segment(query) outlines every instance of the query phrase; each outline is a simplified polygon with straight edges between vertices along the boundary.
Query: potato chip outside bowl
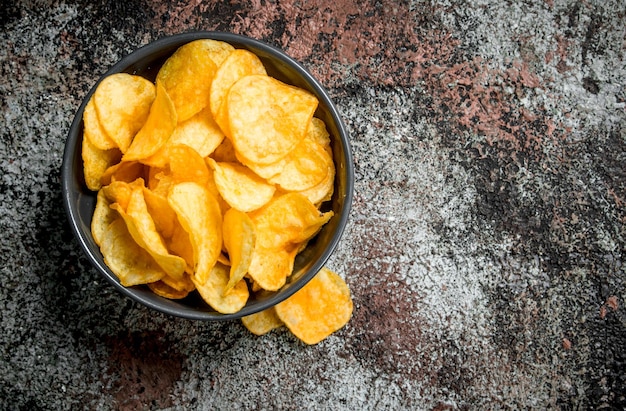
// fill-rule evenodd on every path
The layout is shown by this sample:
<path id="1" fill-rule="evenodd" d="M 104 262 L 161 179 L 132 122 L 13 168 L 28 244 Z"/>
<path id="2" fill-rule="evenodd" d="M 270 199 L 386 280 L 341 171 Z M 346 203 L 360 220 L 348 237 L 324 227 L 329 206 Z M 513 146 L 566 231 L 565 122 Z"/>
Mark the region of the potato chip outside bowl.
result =
<path id="1" fill-rule="evenodd" d="M 142 47 L 122 59 L 105 73 L 85 97 L 77 112 L 70 129 L 66 143 L 61 171 L 64 206 L 72 229 L 81 247 L 92 264 L 119 292 L 135 301 L 160 312 L 183 318 L 199 320 L 223 320 L 236 319 L 274 306 L 292 295 L 307 283 L 325 264 L 338 245 L 348 220 L 353 195 L 354 169 L 348 133 L 335 106 L 326 90 L 304 67 L 276 47 L 245 36 L 222 32 L 192 32 L 162 38 Z M 92 236 L 90 226 L 96 200 L 97 193 L 87 189 L 84 179 L 81 152 L 83 132 L 83 112 L 98 83 L 108 75 L 121 72 L 140 75 L 153 82 L 163 62 L 182 45 L 198 39 L 212 39 L 226 42 L 237 48 L 246 49 L 257 55 L 265 65 L 268 75 L 284 82 L 307 90 L 318 98 L 319 104 L 315 115 L 325 122 L 330 136 L 336 170 L 334 193 L 331 200 L 323 206 L 322 210 L 334 210 L 334 215 L 296 259 L 293 272 L 280 290 L 266 294 L 262 297 L 251 295 L 245 307 L 237 313 L 222 314 L 215 311 L 204 302 L 195 291 L 183 300 L 171 300 L 156 295 L 146 286 L 123 287 L 113 273 L 105 264 L 99 248 Z"/>

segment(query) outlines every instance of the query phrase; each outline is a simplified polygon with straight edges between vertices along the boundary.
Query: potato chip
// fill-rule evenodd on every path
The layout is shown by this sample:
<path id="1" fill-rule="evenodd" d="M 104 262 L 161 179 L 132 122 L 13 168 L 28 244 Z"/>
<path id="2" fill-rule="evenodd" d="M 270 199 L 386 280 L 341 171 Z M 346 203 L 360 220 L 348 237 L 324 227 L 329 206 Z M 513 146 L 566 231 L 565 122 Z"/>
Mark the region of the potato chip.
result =
<path id="1" fill-rule="evenodd" d="M 333 215 L 332 210 L 322 214 L 306 197 L 298 193 L 288 193 L 274 198 L 264 207 L 254 212 L 250 213 L 250 217 L 254 224 L 257 235 L 257 243 L 260 247 L 271 248 L 281 248 L 286 246 L 300 243 L 312 238 Z"/>
<path id="2" fill-rule="evenodd" d="M 143 126 L 136 135 L 132 141 L 128 149 L 124 154 L 123 161 L 139 161 L 148 158 L 158 151 L 168 140 L 176 127 L 177 123 L 177 116 L 175 107 L 166 90 L 161 84 L 157 82 L 156 91 L 156 97 L 150 108 L 149 114 Z"/>
<path id="3" fill-rule="evenodd" d="M 349 320 L 352 314 L 353 306 L 348 286 L 339 275 L 326 268 L 322 269 L 311 281 L 289 298 L 275 306 L 276 314 L 296 337 L 309 345 L 316 344 L 344 326 Z"/>
<path id="4" fill-rule="evenodd" d="M 222 63 L 235 49 L 232 45 L 226 42 L 212 39 L 199 39 L 194 41 L 196 47 L 203 49 L 215 63 L 216 67 L 219 67 Z"/>
<path id="5" fill-rule="evenodd" d="M 270 248 L 262 246 L 257 240 L 248 270 L 248 274 L 252 280 L 256 282 L 262 289 L 266 290 L 275 291 L 281 288 L 286 282 L 287 277 L 292 273 L 296 251 L 285 248 Z"/>
<path id="6" fill-rule="evenodd" d="M 231 86 L 238 80 L 247 75 L 255 74 L 266 75 L 266 71 L 264 66 L 260 59 L 254 54 L 247 50 L 241 49 L 236 49 L 226 58 L 218 68 L 213 79 L 210 90 L 210 107 L 212 115 L 216 122 L 227 135 L 229 133 L 228 116 L 224 102 Z"/>
<path id="7" fill-rule="evenodd" d="M 260 336 L 266 334 L 274 329 L 281 327 L 284 323 L 279 319 L 275 311 L 274 306 L 265 310 L 246 316 L 242 317 L 241 321 L 248 330 L 254 334 Z"/>
<path id="8" fill-rule="evenodd" d="M 236 151 L 251 162 L 262 164 L 269 164 L 274 163 L 287 155 L 305 136 L 310 122 L 318 104 L 317 98 L 305 90 L 286 84 L 269 76 L 257 75 L 249 75 L 238 80 L 230 89 L 226 100 L 231 138 Z"/>
<path id="9" fill-rule="evenodd" d="M 136 243 L 128 230 L 125 222 L 120 218 L 109 225 L 105 231 L 100 246 L 104 261 L 107 266 L 118 278 L 123 286 L 129 287 L 135 285 L 151 283 L 158 281 L 166 275 L 162 269 L 146 251 Z"/>
<path id="10" fill-rule="evenodd" d="M 195 150 L 188 146 L 184 145 L 175 145 L 168 148 L 169 167 L 174 183 L 187 182 L 195 182 L 203 186 L 207 186 L 212 176 L 204 160 Z"/>
<path id="11" fill-rule="evenodd" d="M 331 200 L 334 190 L 335 172 L 334 162 L 330 167 L 329 172 L 325 178 L 321 182 L 314 186 L 306 190 L 300 191 L 298 192 L 308 198 L 310 202 L 314 204 L 318 207 L 324 202 Z"/>
<path id="12" fill-rule="evenodd" d="M 88 188 L 93 191 L 98 191 L 102 186 L 101 180 L 107 169 L 120 161 L 121 157 L 121 151 L 115 148 L 108 150 L 100 150 L 91 143 L 88 138 L 83 137 L 81 154 L 83 162 L 83 168 L 85 183 Z"/>
<path id="13" fill-rule="evenodd" d="M 83 115 L 84 127 L 84 136 L 89 139 L 92 145 L 101 150 L 107 150 L 115 148 L 118 148 L 116 144 L 107 134 L 100 124 L 95 107 L 94 97 L 92 96 L 85 107 Z"/>
<path id="14" fill-rule="evenodd" d="M 203 300 L 219 313 L 228 314 L 240 311 L 245 305 L 249 297 L 249 292 L 245 280 L 241 280 L 227 293 L 223 292 L 229 280 L 229 267 L 217 262 L 208 274 L 206 281 L 202 282 L 198 281 L 195 276 L 191 278 Z"/>
<path id="15" fill-rule="evenodd" d="M 110 203 L 116 203 L 125 211 L 130 200 L 131 194 L 133 189 L 138 186 L 143 186 L 143 179 L 139 179 L 131 183 L 128 183 L 124 181 L 115 181 L 110 184 L 106 186 L 102 187 L 101 192 L 102 191 Z"/>
<path id="16" fill-rule="evenodd" d="M 209 156 L 221 144 L 225 137 L 222 131 L 215 121 L 209 107 L 205 107 L 202 111 L 184 122 L 178 124 L 168 142 L 169 145 L 184 144 L 194 149 L 203 158 Z"/>
<path id="17" fill-rule="evenodd" d="M 169 253 L 160 235 L 157 231 L 154 221 L 148 211 L 141 186 L 132 190 L 130 201 L 125 211 L 115 203 L 111 205 L 121 216 L 125 222 L 129 232 L 136 243 L 150 254 L 167 275 L 177 280 L 181 278 L 186 268 L 186 263 L 183 258 Z"/>
<path id="18" fill-rule="evenodd" d="M 158 194 L 144 187 L 144 197 L 148 211 L 152 217 L 155 224 L 155 227 L 163 239 L 167 248 L 170 252 L 183 258 L 187 264 L 186 272 L 193 273 L 193 249 L 188 234 L 179 222 L 176 214 L 170 205 L 166 197 Z"/>
<path id="19" fill-rule="evenodd" d="M 185 182 L 173 185 L 168 196 L 168 201 L 176 213 L 180 223 L 189 235 L 193 250 L 194 272 L 193 280 L 196 285 L 205 283 L 209 277 L 211 270 L 216 264 L 222 248 L 222 217 L 220 208 L 217 200 L 205 187 L 193 182 Z M 228 282 L 227 278 L 224 285 Z"/>
<path id="20" fill-rule="evenodd" d="M 207 49 L 206 42 L 200 40 L 188 43 L 178 48 L 174 54 L 167 59 L 159 71 L 156 79 L 157 83 L 161 82 L 167 91 L 175 107 L 179 122 L 184 122 L 209 105 L 209 91 L 217 66 Z"/>
<path id="21" fill-rule="evenodd" d="M 179 279 L 174 279 L 166 275 L 160 281 L 167 285 L 175 290 L 183 292 L 190 292 L 194 290 L 195 286 L 191 279 L 190 275 L 184 275 Z"/>
<path id="22" fill-rule="evenodd" d="M 140 130 L 147 118 L 153 101 L 156 95 L 156 87 L 152 82 L 142 77 L 125 73 L 115 73 L 103 79 L 94 92 L 94 103 L 98 118 L 102 127 L 109 137 L 123 153 L 127 150 L 135 134 Z"/>
<path id="23" fill-rule="evenodd" d="M 230 260 L 230 278 L 224 292 L 228 293 L 247 273 L 253 254 L 256 238 L 253 224 L 247 214 L 236 209 L 232 208 L 224 214 L 223 223 L 223 241 Z"/>
<path id="24" fill-rule="evenodd" d="M 111 202 L 107 198 L 103 190 L 100 190 L 97 195 L 96 204 L 91 223 L 91 232 L 95 242 L 99 247 L 104 236 L 104 232 L 113 221 L 120 218 L 117 212 L 110 207 Z"/>
<path id="25" fill-rule="evenodd" d="M 147 284 L 148 286 L 155 294 L 165 298 L 172 299 L 182 299 L 188 296 L 191 290 L 179 290 L 173 287 L 169 286 L 165 281 L 160 280 L 155 282 Z"/>
<path id="26" fill-rule="evenodd" d="M 315 141 L 323 147 L 326 148 L 330 147 L 330 136 L 326 128 L 324 121 L 316 117 L 313 117 L 307 131 L 307 137 Z"/>
<path id="27" fill-rule="evenodd" d="M 269 201 L 273 196 L 275 191 L 275 187 L 264 180 L 247 168 L 239 164 L 233 163 L 219 163 L 209 158 L 207 161 L 213 169 L 215 183 L 220 194 L 225 201 L 232 207 L 244 212 L 252 211 L 261 207 Z"/>
<path id="28" fill-rule="evenodd" d="M 288 159 L 280 173 L 268 179 L 268 182 L 280 186 L 283 190 L 292 191 L 300 191 L 309 189 L 320 183 L 328 174 L 333 166 L 332 158 L 330 158 L 322 145 L 307 137 L 300 142 L 293 151 L 285 157 Z"/>
<path id="29" fill-rule="evenodd" d="M 135 161 L 122 161 L 106 169 L 101 178 L 101 182 L 103 186 L 109 185 L 114 181 L 121 181 L 129 183 L 144 177 L 144 165 Z"/>

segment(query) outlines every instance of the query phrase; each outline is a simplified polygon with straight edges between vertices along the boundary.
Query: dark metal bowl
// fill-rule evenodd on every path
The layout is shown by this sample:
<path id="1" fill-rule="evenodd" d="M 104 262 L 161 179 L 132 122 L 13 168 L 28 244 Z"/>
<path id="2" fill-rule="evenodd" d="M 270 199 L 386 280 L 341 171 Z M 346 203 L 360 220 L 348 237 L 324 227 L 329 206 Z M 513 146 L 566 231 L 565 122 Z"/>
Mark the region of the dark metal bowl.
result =
<path id="1" fill-rule="evenodd" d="M 123 287 L 113 272 L 105 265 L 99 249 L 93 239 L 90 228 L 91 221 L 96 202 L 96 193 L 87 189 L 84 180 L 81 152 L 83 129 L 83 111 L 97 84 L 87 94 L 77 112 L 69 132 L 65 148 L 61 173 L 64 204 L 71 227 L 81 247 L 95 268 L 121 293 L 146 306 L 161 312 L 184 318 L 202 320 L 223 320 L 239 318 L 266 309 L 286 299 L 307 283 L 325 264 L 337 245 L 347 222 L 353 196 L 354 170 L 348 134 L 337 110 L 327 92 L 313 76 L 299 64 L 279 49 L 254 39 L 229 33 L 215 32 L 193 32 L 162 38 L 139 49 L 125 57 L 105 73 L 100 80 L 111 74 L 121 72 L 140 75 L 153 82 L 162 63 L 181 46 L 197 39 L 213 39 L 228 42 L 236 48 L 246 49 L 256 54 L 264 64 L 268 74 L 286 83 L 306 89 L 318 98 L 319 106 L 315 115 L 324 121 L 330 134 L 336 168 L 335 189 L 331 200 L 322 207 L 334 210 L 334 216 L 296 258 L 294 269 L 285 286 L 278 290 L 262 297 L 251 296 L 245 307 L 241 311 L 231 314 L 220 314 L 207 305 L 195 291 L 183 300 L 170 300 L 156 295 L 146 286 Z"/>

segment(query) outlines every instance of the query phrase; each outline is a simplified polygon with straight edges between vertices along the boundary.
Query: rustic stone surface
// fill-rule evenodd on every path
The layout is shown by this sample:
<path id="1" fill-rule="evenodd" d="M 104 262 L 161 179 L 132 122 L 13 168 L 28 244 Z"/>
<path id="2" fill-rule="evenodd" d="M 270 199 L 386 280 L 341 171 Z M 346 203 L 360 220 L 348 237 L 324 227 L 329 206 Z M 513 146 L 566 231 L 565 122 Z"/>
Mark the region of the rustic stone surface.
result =
<path id="1" fill-rule="evenodd" d="M 626 269 L 624 265 L 626 242 L 626 4 L 619 0 L 506 2 L 442 0 L 403 2 L 389 1 L 234 2 L 200 1 L 21 1 L 0 5 L 1 38 L 0 61 L 1 138 L 0 143 L 0 311 L 0 409 L 546 409 L 626 408 Z M 355 303 L 354 317 L 346 327 L 316 346 L 307 347 L 282 329 L 260 338 L 250 335 L 238 322 L 201 323 L 166 317 L 123 299 L 90 267 L 69 230 L 61 201 L 59 173 L 66 133 L 83 96 L 110 65 L 132 50 L 164 35 L 195 30 L 218 30 L 250 35 L 280 47 L 307 66 L 329 89 L 350 130 L 356 170 L 355 201 L 347 230 L 329 265 L 348 281 Z"/>

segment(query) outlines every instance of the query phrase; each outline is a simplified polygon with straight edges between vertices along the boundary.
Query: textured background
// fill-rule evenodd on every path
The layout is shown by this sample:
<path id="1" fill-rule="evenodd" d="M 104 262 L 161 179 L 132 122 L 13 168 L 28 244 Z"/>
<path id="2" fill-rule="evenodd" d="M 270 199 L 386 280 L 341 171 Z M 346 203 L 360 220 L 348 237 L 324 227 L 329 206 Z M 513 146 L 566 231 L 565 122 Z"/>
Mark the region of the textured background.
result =
<path id="1" fill-rule="evenodd" d="M 0 64 L 0 313 L 0 409 L 9 409 L 507 409 L 624 409 L 626 405 L 626 57 L 626 5 L 622 0 L 540 1 L 431 0 L 414 2 L 319 0 L 303 2 L 263 1 L 225 3 L 214 1 L 40 1 L 2 2 Z M 356 309 L 349 325 L 318 345 L 308 348 L 283 329 L 255 338 L 239 322 L 201 323 L 166 317 L 123 299 L 90 267 L 69 230 L 61 201 L 59 172 L 66 133 L 83 96 L 109 66 L 138 47 L 162 36 L 199 29 L 229 31 L 265 40 L 301 61 L 330 91 L 350 130 L 356 169 L 355 198 L 350 223 L 328 266 L 341 273 L 351 288 Z"/>

